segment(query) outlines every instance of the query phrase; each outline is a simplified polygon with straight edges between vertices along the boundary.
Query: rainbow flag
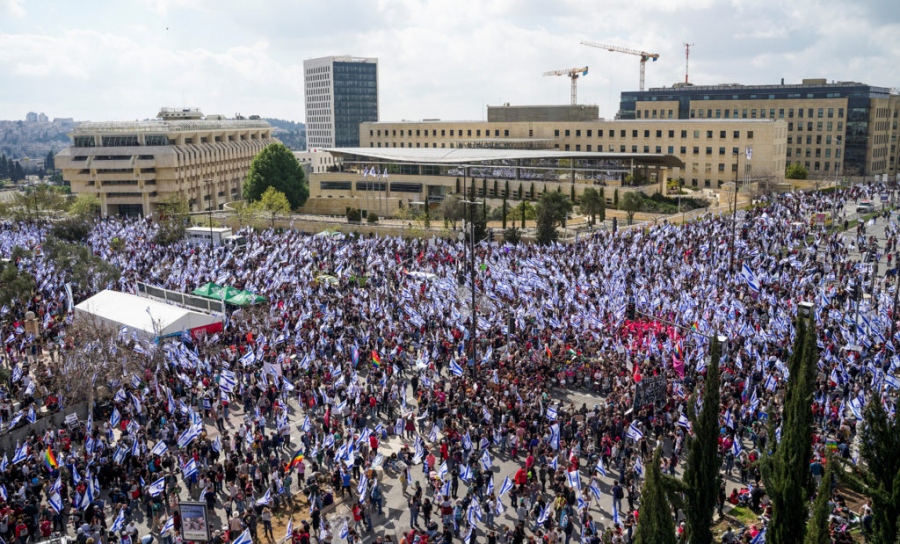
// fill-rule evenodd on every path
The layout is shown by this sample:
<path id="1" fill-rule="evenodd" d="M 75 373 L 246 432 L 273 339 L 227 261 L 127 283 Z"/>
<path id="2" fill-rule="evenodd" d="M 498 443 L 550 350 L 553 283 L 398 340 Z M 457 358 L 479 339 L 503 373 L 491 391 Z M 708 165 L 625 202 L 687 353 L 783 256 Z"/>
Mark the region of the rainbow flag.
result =
<path id="1" fill-rule="evenodd" d="M 681 341 L 678 341 L 675 345 L 675 356 L 678 360 L 683 361 L 684 361 L 684 357 L 682 345 Z"/>
<path id="2" fill-rule="evenodd" d="M 58 463 L 49 445 L 44 451 L 44 461 L 49 470 L 53 470 L 58 468 Z"/>
<path id="3" fill-rule="evenodd" d="M 699 331 L 699 323 L 700 322 L 696 321 L 691 324 L 691 330 L 697 332 Z"/>
<path id="4" fill-rule="evenodd" d="M 550 349 L 550 348 L 545 346 L 546 353 L 548 357 L 552 358 L 553 355 Z"/>
<path id="5" fill-rule="evenodd" d="M 375 350 L 372 350 L 371 355 L 372 359 L 372 363 L 374 367 L 379 368 L 381 367 L 381 360 L 378 354 Z"/>
<path id="6" fill-rule="evenodd" d="M 296 466 L 300 464 L 304 458 L 304 455 L 298 450 L 295 454 L 286 468 L 284 472 L 288 472 Z"/>

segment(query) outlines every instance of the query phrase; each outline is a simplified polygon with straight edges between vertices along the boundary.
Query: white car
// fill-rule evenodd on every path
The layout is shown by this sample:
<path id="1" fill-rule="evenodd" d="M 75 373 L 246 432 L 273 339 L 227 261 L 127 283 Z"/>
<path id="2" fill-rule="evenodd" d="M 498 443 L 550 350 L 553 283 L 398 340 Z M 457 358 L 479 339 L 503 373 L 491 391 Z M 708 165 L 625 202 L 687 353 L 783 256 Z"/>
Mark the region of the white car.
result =
<path id="1" fill-rule="evenodd" d="M 874 211 L 874 206 L 872 202 L 868 200 L 860 200 L 857 204 L 856 209 L 856 213 L 859 214 L 870 213 Z"/>

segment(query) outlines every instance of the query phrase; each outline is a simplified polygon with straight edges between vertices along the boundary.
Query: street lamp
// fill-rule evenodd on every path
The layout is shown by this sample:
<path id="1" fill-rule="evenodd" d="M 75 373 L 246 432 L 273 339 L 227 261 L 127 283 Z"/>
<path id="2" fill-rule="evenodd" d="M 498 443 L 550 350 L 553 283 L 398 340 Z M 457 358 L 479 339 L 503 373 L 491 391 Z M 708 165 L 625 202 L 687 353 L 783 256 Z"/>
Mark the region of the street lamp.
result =
<path id="1" fill-rule="evenodd" d="M 734 272 L 734 265 L 733 267 L 735 249 L 736 229 L 737 196 L 739 187 L 738 185 L 739 153 L 735 151 L 734 155 L 735 159 L 735 163 L 734 167 L 735 171 L 734 182 L 733 211 L 731 244 L 729 260 L 729 271 Z"/>

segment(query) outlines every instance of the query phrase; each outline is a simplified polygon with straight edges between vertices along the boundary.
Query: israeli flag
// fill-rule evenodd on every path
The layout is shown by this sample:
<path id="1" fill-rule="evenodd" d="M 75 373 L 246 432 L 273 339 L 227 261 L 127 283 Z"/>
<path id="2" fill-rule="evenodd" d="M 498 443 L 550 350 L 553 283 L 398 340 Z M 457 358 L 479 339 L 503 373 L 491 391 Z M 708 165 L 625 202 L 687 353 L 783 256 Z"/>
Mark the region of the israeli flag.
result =
<path id="1" fill-rule="evenodd" d="M 555 450 L 559 449 L 560 436 L 559 427 L 559 423 L 555 423 L 550 426 L 550 443 L 551 447 Z"/>
<path id="2" fill-rule="evenodd" d="M 30 423 L 35 423 L 37 419 L 36 414 L 34 410 L 34 405 L 32 404 L 29 408 L 28 415 L 27 413 L 27 418 Z"/>
<path id="3" fill-rule="evenodd" d="M 884 386 L 895 389 L 900 389 L 900 381 L 897 377 L 890 374 L 884 374 Z"/>
<path id="4" fill-rule="evenodd" d="M 501 486 L 498 497 L 504 495 L 508 492 L 514 488 L 513 483 L 507 475 L 504 480 Z"/>
<path id="5" fill-rule="evenodd" d="M 232 542 L 232 544 L 253 544 L 253 542 L 249 532 L 249 529 L 245 529 L 243 533 Z M 344 526 L 346 529 L 346 521 Z"/>
<path id="6" fill-rule="evenodd" d="M 689 429 L 691 425 L 689 420 L 686 415 L 682 413 L 679 417 L 678 420 L 677 424 L 682 427 L 684 428 Z"/>
<path id="7" fill-rule="evenodd" d="M 59 476 L 56 481 L 52 485 L 49 490 L 51 494 L 52 493 L 58 492 L 61 488 L 62 483 L 61 480 L 61 476 Z"/>
<path id="8" fill-rule="evenodd" d="M 463 481 L 468 482 L 472 479 L 472 470 L 468 465 L 464 465 L 461 470 L 459 476 Z"/>
<path id="9" fill-rule="evenodd" d="M 607 476 L 603 462 L 603 460 L 602 456 L 598 458 L 598 462 L 595 468 L 595 470 L 605 477 Z"/>
<path id="10" fill-rule="evenodd" d="M 497 516 L 501 515 L 505 512 L 505 508 L 500 498 L 498 496 L 495 501 L 495 513 Z"/>
<path id="11" fill-rule="evenodd" d="M 732 450 L 734 457 L 738 457 L 742 451 L 742 447 L 739 439 L 736 438 L 733 443 Z"/>
<path id="12" fill-rule="evenodd" d="M 549 467 L 555 471 L 558 470 L 558 455 L 557 455 L 553 457 L 553 458 L 548 464 Z"/>
<path id="13" fill-rule="evenodd" d="M 404 429 L 404 422 L 402 418 L 398 418 L 395 423 L 394 432 L 394 434 L 398 436 L 402 436 Z"/>
<path id="14" fill-rule="evenodd" d="M 751 540 L 751 544 L 764 544 L 766 540 L 766 528 L 763 528 L 763 529 L 759 531 L 755 537 Z"/>
<path id="15" fill-rule="evenodd" d="M 195 439 L 199 437 L 203 430 L 202 426 L 198 425 L 192 425 L 180 435 L 177 442 L 180 449 L 184 449 Z"/>
<path id="16" fill-rule="evenodd" d="M 547 504 L 542 510 L 539 515 L 537 521 L 538 525 L 545 523 L 549 518 L 551 511 L 551 504 Z"/>
<path id="17" fill-rule="evenodd" d="M 162 527 L 160 531 L 160 535 L 163 536 L 168 534 L 174 530 L 174 517 L 170 516 L 167 520 Z"/>
<path id="18" fill-rule="evenodd" d="M 150 453 L 151 455 L 156 456 L 162 456 L 167 450 L 168 452 L 165 442 L 161 441 L 156 444 L 156 445 Z"/>
<path id="19" fill-rule="evenodd" d="M 729 428 L 734 429 L 734 425 L 731 410 L 726 410 L 724 420 L 724 425 Z"/>
<path id="20" fill-rule="evenodd" d="M 567 472 L 567 476 L 568 482 L 571 487 L 576 490 L 580 490 L 581 489 L 579 473 L 576 469 L 575 471 Z"/>
<path id="21" fill-rule="evenodd" d="M 485 470 L 490 470 L 492 467 L 492 460 L 487 450 L 484 450 L 482 455 L 480 461 Z"/>
<path id="22" fill-rule="evenodd" d="M 349 529 L 347 521 L 345 521 L 340 531 L 340 538 L 344 540 L 347 540 L 349 536 Z"/>
<path id="23" fill-rule="evenodd" d="M 263 505 L 269 505 L 271 502 L 271 490 L 267 488 L 266 492 L 263 497 L 259 498 L 256 502 L 256 506 Z"/>
<path id="24" fill-rule="evenodd" d="M 62 512 L 63 507 L 63 503 L 60 496 L 58 492 L 53 492 L 53 494 L 49 497 L 48 502 L 49 506 L 54 509 L 58 513 Z M 5 493 L 4 494 L 4 500 L 6 500 Z"/>
<path id="25" fill-rule="evenodd" d="M 546 411 L 546 418 L 550 421 L 556 421 L 557 419 L 557 411 L 556 407 L 552 406 L 549 406 Z"/>
<path id="26" fill-rule="evenodd" d="M 212 449 L 217 452 L 221 452 L 222 450 L 221 436 L 217 436 L 215 440 L 212 444 Z"/>
<path id="27" fill-rule="evenodd" d="M 17 447 L 12 463 L 15 465 L 27 459 L 28 455 L 28 444 L 23 444 L 19 447 Z"/>
<path id="28" fill-rule="evenodd" d="M 601 495 L 601 491 L 599 487 L 596 483 L 591 483 L 590 487 L 589 485 L 589 490 L 593 496 L 594 496 L 597 501 L 600 501 Z"/>
<path id="29" fill-rule="evenodd" d="M 473 450 L 473 446 L 469 434 L 468 429 L 465 434 L 462 436 L 462 440 L 463 448 L 467 451 Z"/>
<path id="30" fill-rule="evenodd" d="M 187 480 L 191 477 L 197 474 L 198 470 L 196 463 L 196 461 L 192 458 L 189 462 L 183 465 L 182 468 L 183 475 L 185 480 Z"/>
<path id="31" fill-rule="evenodd" d="M 757 294 L 760 290 L 760 285 L 758 280 L 755 275 L 750 269 L 747 263 L 744 263 L 742 269 L 742 275 L 749 288 Z"/>
<path id="32" fill-rule="evenodd" d="M 449 470 L 446 461 L 442 463 L 438 469 L 437 474 L 440 479 L 443 480 L 446 475 L 448 474 Z"/>
<path id="33" fill-rule="evenodd" d="M 364 496 L 366 492 L 368 483 L 368 479 L 365 474 L 361 474 L 361 476 L 357 488 L 358 493 L 360 496 Z"/>
<path id="34" fill-rule="evenodd" d="M 618 511 L 614 501 L 613 506 L 613 520 L 614 526 L 618 526 L 620 524 Z"/>
<path id="35" fill-rule="evenodd" d="M 444 482 L 442 489 L 442 495 L 445 497 L 450 497 L 451 493 L 451 483 L 449 479 L 448 480 Z"/>
<path id="36" fill-rule="evenodd" d="M 449 368 L 451 372 L 454 376 L 461 376 L 465 373 L 464 372 L 461 366 L 455 361 L 451 361 L 449 367 Z"/>
<path id="37" fill-rule="evenodd" d="M 643 434 L 640 430 L 637 425 L 637 421 L 635 419 L 630 425 L 626 433 L 626 436 L 636 442 L 643 438 Z"/>
<path id="38" fill-rule="evenodd" d="M 8 494 L 5 485 L 0 484 L 0 496 L 4 501 L 8 501 Z"/>
<path id="39" fill-rule="evenodd" d="M 642 461 L 641 456 L 637 456 L 635 461 L 634 468 L 635 473 L 639 475 L 641 477 L 643 477 L 643 465 Z"/>
<path id="40" fill-rule="evenodd" d="M 118 514 L 110 528 L 110 532 L 117 532 L 122 530 L 124 526 L 125 521 L 125 517 L 124 512 L 125 508 L 124 507 L 119 510 Z"/>
<path id="41" fill-rule="evenodd" d="M 430 432 L 428 439 L 430 442 L 434 443 L 438 442 L 438 437 L 437 426 L 433 425 Z"/>

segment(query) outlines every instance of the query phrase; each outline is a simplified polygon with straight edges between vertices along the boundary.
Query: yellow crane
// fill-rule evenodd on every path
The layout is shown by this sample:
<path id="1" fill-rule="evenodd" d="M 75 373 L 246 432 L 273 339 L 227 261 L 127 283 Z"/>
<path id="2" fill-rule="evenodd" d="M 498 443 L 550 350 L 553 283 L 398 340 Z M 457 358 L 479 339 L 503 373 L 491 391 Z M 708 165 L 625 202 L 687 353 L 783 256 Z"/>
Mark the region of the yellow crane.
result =
<path id="1" fill-rule="evenodd" d="M 568 76 L 571 80 L 571 105 L 577 105 L 577 79 L 581 76 L 586 76 L 588 72 L 588 66 L 580 68 L 574 68 L 544 72 L 542 76 Z"/>
<path id="2" fill-rule="evenodd" d="M 619 46 L 599 43 L 582 40 L 580 43 L 587 46 L 603 49 L 613 52 L 617 52 L 640 56 L 640 83 L 639 90 L 644 91 L 645 75 L 645 66 L 648 59 L 655 61 L 659 58 L 659 54 L 640 51 Z"/>

